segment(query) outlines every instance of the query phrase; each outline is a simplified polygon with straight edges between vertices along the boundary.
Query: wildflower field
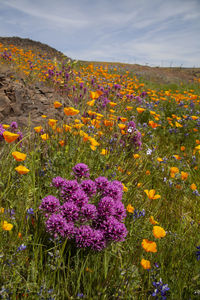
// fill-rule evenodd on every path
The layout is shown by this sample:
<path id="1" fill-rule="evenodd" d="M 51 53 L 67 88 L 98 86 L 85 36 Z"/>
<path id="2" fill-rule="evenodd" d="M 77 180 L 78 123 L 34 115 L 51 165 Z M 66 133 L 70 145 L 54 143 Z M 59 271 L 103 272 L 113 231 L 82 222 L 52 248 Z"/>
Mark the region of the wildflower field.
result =
<path id="1" fill-rule="evenodd" d="M 134 73 L 125 65 L 85 63 L 63 60 L 50 59 L 40 53 L 0 44 L 0 67 L 6 66 L 14 72 L 10 79 L 15 83 L 22 78 L 26 86 L 39 84 L 54 89 L 56 95 L 61 95 L 63 100 L 55 99 L 48 105 L 63 117 L 54 119 L 48 115 L 48 110 L 42 115 L 40 124 L 35 125 L 31 119 L 27 127 L 19 128 L 17 121 L 8 124 L 4 121 L 0 125 L 0 299 L 176 299 L 200 299 L 200 293 L 200 143 L 200 78 L 196 77 L 189 82 L 172 83 L 164 85 L 146 80 Z"/>

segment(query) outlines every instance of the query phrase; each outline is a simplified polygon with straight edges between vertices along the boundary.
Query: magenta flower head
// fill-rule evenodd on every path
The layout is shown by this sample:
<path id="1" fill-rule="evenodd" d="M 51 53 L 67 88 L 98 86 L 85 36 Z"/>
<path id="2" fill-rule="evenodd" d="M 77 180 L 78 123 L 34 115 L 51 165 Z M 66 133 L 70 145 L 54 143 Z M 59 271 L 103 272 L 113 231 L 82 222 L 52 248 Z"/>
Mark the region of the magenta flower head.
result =
<path id="1" fill-rule="evenodd" d="M 12 126 L 10 127 L 15 130 L 19 127 L 18 126 L 17 122 L 12 122 L 10 126 Z"/>
<path id="2" fill-rule="evenodd" d="M 121 187 L 118 183 L 119 182 L 109 182 L 107 186 L 106 187 L 103 192 L 103 196 L 108 196 L 112 198 L 113 200 L 117 201 L 121 201 L 122 199 L 122 197 L 123 191 Z"/>
<path id="3" fill-rule="evenodd" d="M 42 199 L 42 202 L 39 208 L 40 209 L 47 213 L 53 213 L 57 211 L 60 206 L 60 204 L 59 200 L 55 197 L 51 195 L 50 195 L 46 196 L 46 197 Z"/>
<path id="4" fill-rule="evenodd" d="M 124 241 L 124 239 L 126 236 L 128 232 L 124 224 L 124 223 L 119 222 L 117 219 L 112 216 L 110 216 L 103 220 L 101 224 L 100 225 L 100 229 L 104 231 L 105 233 L 106 238 L 111 241 Z"/>
<path id="5" fill-rule="evenodd" d="M 89 172 L 89 168 L 86 164 L 82 163 L 78 163 L 80 164 L 75 165 L 72 170 L 73 170 L 75 176 L 78 178 L 86 177 L 86 178 L 90 176 Z"/>
<path id="6" fill-rule="evenodd" d="M 58 176 L 52 179 L 52 185 L 57 188 L 59 188 L 63 186 L 66 181 L 67 180 L 59 176 Z"/>
<path id="7" fill-rule="evenodd" d="M 114 203 L 115 204 L 114 200 L 110 197 L 104 197 L 99 201 L 97 209 L 98 210 L 98 214 L 100 218 L 103 217 L 110 216 L 115 214 L 115 210 L 114 205 L 115 207 Z"/>
<path id="8" fill-rule="evenodd" d="M 1 123 L 0 125 L 0 141 L 4 140 L 3 135 L 3 133 L 5 130 L 2 125 Z"/>
<path id="9" fill-rule="evenodd" d="M 46 224 L 47 231 L 55 236 L 55 237 L 60 234 L 63 237 L 65 237 L 65 234 L 67 223 L 65 219 L 62 215 L 58 214 L 53 214 L 47 219 Z"/>
<path id="10" fill-rule="evenodd" d="M 84 220 L 95 220 L 97 216 L 97 209 L 95 205 L 91 204 L 85 204 L 83 207 L 82 205 L 81 212 Z"/>
<path id="11" fill-rule="evenodd" d="M 102 176 L 101 176 L 95 179 L 95 181 L 96 185 L 98 190 L 103 191 L 107 186 L 109 182 L 107 178 Z"/>
<path id="12" fill-rule="evenodd" d="M 84 191 L 88 196 L 89 197 L 94 196 L 96 193 L 96 186 L 95 182 L 89 179 L 88 180 L 84 180 L 81 182 L 81 186 Z"/>
<path id="13" fill-rule="evenodd" d="M 65 202 L 60 208 L 60 212 L 62 216 L 64 216 L 67 221 L 74 221 L 78 220 L 79 214 L 79 209 L 77 205 L 73 202 L 69 201 L 70 202 Z"/>
<path id="14" fill-rule="evenodd" d="M 60 194 L 62 198 L 66 201 L 68 201 L 73 193 L 79 189 L 79 185 L 77 181 L 78 180 L 66 180 L 62 183 L 61 192 Z"/>
<path id="15" fill-rule="evenodd" d="M 73 200 L 75 204 L 79 207 L 81 207 L 86 204 L 87 204 L 89 199 L 88 198 L 86 194 L 82 189 L 79 189 L 73 193 L 71 197 L 71 200 Z"/>

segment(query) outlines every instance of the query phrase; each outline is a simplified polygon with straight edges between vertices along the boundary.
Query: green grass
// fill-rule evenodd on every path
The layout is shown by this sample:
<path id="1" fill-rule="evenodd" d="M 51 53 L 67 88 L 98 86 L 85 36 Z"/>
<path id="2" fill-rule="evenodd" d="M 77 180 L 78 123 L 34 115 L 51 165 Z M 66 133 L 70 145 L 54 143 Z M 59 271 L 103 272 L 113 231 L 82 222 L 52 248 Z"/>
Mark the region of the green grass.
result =
<path id="1" fill-rule="evenodd" d="M 188 108 L 178 106 L 173 97 L 165 101 L 159 101 L 157 107 L 148 96 L 142 106 L 147 110 L 141 114 L 136 113 L 136 107 L 140 106 L 137 102 L 127 103 L 120 100 L 114 90 L 111 101 L 118 103 L 116 116 L 122 116 L 121 111 L 129 120 L 134 119 L 138 128 L 144 135 L 142 139 L 143 145 L 139 153 L 130 145 L 121 146 L 117 143 L 113 145 L 109 142 L 117 131 L 117 141 L 123 138 L 116 123 L 111 131 L 106 128 L 101 138 L 97 137 L 99 129 L 94 129 L 94 135 L 101 145 L 95 151 L 91 150 L 89 142 L 84 142 L 80 135 L 73 134 L 80 131 L 73 128 L 72 132 L 55 133 L 45 120 L 40 122 L 50 138 L 45 142 L 31 129 L 23 129 L 24 136 L 21 148 L 20 143 L 7 144 L 3 139 L 0 143 L 0 206 L 6 210 L 0 214 L 1 223 L 5 220 L 14 226 L 10 232 L 1 229 L 0 252 L 0 295 L 2 299 L 155 299 L 152 295 L 154 289 L 153 282 L 162 278 L 163 283 L 168 285 L 170 289 L 166 294 L 168 299 L 198 299 L 200 288 L 200 264 L 196 256 L 196 246 L 200 245 L 199 228 L 200 224 L 199 195 L 192 192 L 190 185 L 194 182 L 200 190 L 199 161 L 199 152 L 193 153 L 200 131 L 195 132 L 192 128 L 198 128 L 198 120 L 183 119 L 183 115 L 198 116 L 199 104 L 196 102 L 192 111 Z M 39 209 L 41 199 L 50 194 L 57 196 L 56 189 L 51 186 L 52 179 L 57 176 L 72 180 L 72 167 L 81 161 L 90 167 L 91 180 L 103 175 L 110 180 L 120 180 L 129 190 L 123 194 L 123 202 L 126 208 L 129 203 L 135 208 L 135 213 L 144 210 L 145 214 L 138 217 L 128 211 L 125 221 L 128 233 L 124 242 L 110 244 L 105 250 L 98 252 L 88 249 L 78 249 L 70 240 L 56 240 L 46 232 L 44 219 Z M 154 88 L 158 93 L 162 90 L 170 90 L 173 94 L 177 88 L 182 93 L 192 88 L 200 100 L 200 90 L 198 84 L 179 86 L 173 84 L 161 86 L 146 82 L 141 91 Z M 21 163 L 31 171 L 25 175 L 19 175 L 14 168 L 20 164 L 13 159 L 12 152 L 16 150 L 27 154 L 27 160 Z M 88 91 L 98 89 L 96 85 L 92 87 L 88 77 L 83 80 L 88 89 L 87 93 L 77 107 L 80 111 L 80 115 L 88 109 L 86 102 L 90 101 Z M 154 217 L 165 230 L 167 234 L 164 238 L 156 239 L 152 232 L 153 226 L 149 221 L 150 215 Z M 157 253 L 148 253 L 141 247 L 142 239 L 148 239 L 157 243 Z M 166 119 L 173 114 L 180 116 L 184 126 L 180 128 L 171 127 Z M 160 115 L 159 119 L 161 126 L 154 129 L 147 125 L 152 118 L 151 109 Z M 144 189 L 154 189 L 162 198 L 155 200 L 149 200 Z M 151 261 L 151 270 L 144 270 L 140 264 L 142 257 Z M 170 177 L 170 167 L 179 167 L 179 172 L 175 178 Z M 187 172 L 189 176 L 184 182 L 181 178 L 181 171 Z M 77 116 L 70 119 L 65 116 L 64 123 L 73 123 Z M 128 105 L 134 106 L 134 111 L 128 112 L 123 109 Z M 101 155 L 102 147 L 110 150 L 109 155 Z M 27 209 L 34 209 L 33 215 L 27 215 Z M 62 148 L 58 143 L 61 139 L 66 142 Z M 76 84 L 77 95 L 83 90 Z M 132 157 L 134 153 L 141 155 L 137 160 Z M 98 111 L 108 117 L 109 111 Z M 8 210 L 14 209 L 15 214 L 11 216 Z M 76 65 L 76 69 L 82 71 L 83 66 Z M 163 158 L 165 162 L 158 162 L 157 157 Z M 27 247 L 23 250 L 18 249 L 22 244 Z M 88 134 L 92 136 L 91 128 L 87 128 Z M 176 159 L 172 155 L 179 155 L 182 159 Z M 185 152 L 180 150 L 180 146 L 185 146 Z M 59 126 L 62 127 L 62 121 L 58 120 Z M 152 150 L 151 154 L 146 153 L 148 149 Z M 146 174 L 147 169 L 150 174 Z"/>

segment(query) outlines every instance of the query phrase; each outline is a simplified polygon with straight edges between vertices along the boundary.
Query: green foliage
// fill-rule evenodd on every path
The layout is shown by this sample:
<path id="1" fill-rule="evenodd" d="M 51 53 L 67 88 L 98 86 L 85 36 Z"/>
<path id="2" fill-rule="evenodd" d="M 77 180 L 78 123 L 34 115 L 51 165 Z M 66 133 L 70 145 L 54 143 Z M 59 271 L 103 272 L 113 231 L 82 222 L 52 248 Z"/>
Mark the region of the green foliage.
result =
<path id="1" fill-rule="evenodd" d="M 3 299 L 114 299 L 150 299 L 154 288 L 152 282 L 161 279 L 171 288 L 167 294 L 168 299 L 197 299 L 200 288 L 199 262 L 196 258 L 196 246 L 200 246 L 199 229 L 200 216 L 198 191 L 200 187 L 199 164 L 200 160 L 196 141 L 199 137 L 198 122 L 190 117 L 199 115 L 199 84 L 192 84 L 198 100 L 190 109 L 190 102 L 185 98 L 183 107 L 173 96 L 167 96 L 165 101 L 160 98 L 168 90 L 172 95 L 177 88 L 182 94 L 192 88 L 188 83 L 185 87 L 170 83 L 161 93 L 162 87 L 157 89 L 157 100 L 153 102 L 152 95 L 147 95 L 141 104 L 146 110 L 140 114 L 135 109 L 141 105 L 134 101 L 129 103 L 127 99 L 120 102 L 117 92 L 113 94 L 110 100 L 117 103 L 116 114 L 119 118 L 122 113 L 129 120 L 134 120 L 138 129 L 143 135 L 141 151 L 127 144 L 120 146 L 119 141 L 125 138 L 115 123 L 112 129 L 106 127 L 96 128 L 90 124 L 80 129 L 73 127 L 76 117 L 66 117 L 58 121 L 58 127 L 67 124 L 72 127 L 71 131 L 64 131 L 58 134 L 45 120 L 41 124 L 50 138 L 46 140 L 41 140 L 41 134 L 31 131 L 24 135 L 21 149 L 20 142 L 7 144 L 4 140 L 0 141 L 0 207 L 2 207 L 0 215 L 1 226 L 0 255 L 0 294 Z M 102 176 L 121 181 L 127 189 L 123 196 L 124 206 L 132 205 L 134 212 L 127 212 L 125 223 L 129 233 L 124 242 L 112 244 L 103 251 L 97 252 L 90 250 L 77 249 L 74 244 L 66 240 L 60 243 L 45 231 L 45 225 L 39 209 L 42 198 L 49 194 L 56 195 L 56 189 L 50 185 L 55 176 L 72 179 L 72 167 L 81 161 L 90 167 L 91 179 Z M 20 164 L 12 158 L 13 151 L 19 151 L 27 154 L 26 162 L 21 162 L 31 171 L 24 175 L 18 174 L 15 169 Z M 153 226 L 148 219 L 152 216 L 166 230 L 166 236 L 158 240 L 153 234 Z M 83 72 L 83 82 L 88 84 L 90 90 L 97 90 L 90 84 L 90 79 L 94 77 L 95 73 L 87 77 L 84 64 L 71 62 L 73 70 Z M 145 252 L 141 245 L 144 238 L 157 243 L 157 253 Z M 83 140 L 80 130 L 87 130 L 88 135 L 98 140 L 100 146 L 92 150 L 87 139 Z M 88 93 L 76 107 L 83 115 L 88 109 L 86 102 L 90 99 Z M 153 200 L 148 198 L 144 190 L 153 190 L 162 197 Z M 151 262 L 151 268 L 148 272 L 140 264 L 142 257 Z M 134 89 L 139 94 L 152 88 L 151 81 L 140 90 Z M 3 230 L 4 220 L 13 225 L 12 230 Z M 107 120 L 111 120 L 109 107 L 102 112 Z M 179 168 L 175 177 L 171 176 L 171 167 Z M 149 125 L 150 119 L 161 125 L 154 128 Z M 116 73 L 112 67 L 107 73 L 107 78 Z M 82 92 L 82 88 L 76 83 L 77 95 Z M 126 105 L 133 106 L 133 112 L 126 111 Z M 117 74 L 125 76 L 125 71 L 118 69 Z M 189 178 L 183 179 L 181 172 L 186 172 Z M 152 111 L 159 115 L 158 120 L 154 119 Z M 102 155 L 102 149 L 110 150 L 106 155 Z M 197 188 L 192 191 L 191 183 L 196 183 Z M 112 145 L 111 140 L 115 136 L 117 141 Z M 32 215 L 28 211 L 31 207 L 35 211 Z M 64 140 L 64 147 L 59 144 L 60 140 Z M 99 130 L 104 130 L 102 135 L 98 136 Z M 167 118 L 172 118 L 172 126 Z M 185 146 L 185 150 L 181 150 L 181 146 Z M 123 80 L 130 80 L 129 76 Z M 138 158 L 132 155 L 139 154 Z"/>

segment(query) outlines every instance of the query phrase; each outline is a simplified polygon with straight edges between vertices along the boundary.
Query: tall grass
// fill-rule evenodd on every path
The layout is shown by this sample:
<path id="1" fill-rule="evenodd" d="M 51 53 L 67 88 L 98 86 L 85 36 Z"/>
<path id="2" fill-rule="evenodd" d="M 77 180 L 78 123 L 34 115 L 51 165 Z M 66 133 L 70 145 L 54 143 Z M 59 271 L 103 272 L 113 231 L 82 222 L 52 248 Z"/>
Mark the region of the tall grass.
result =
<path id="1" fill-rule="evenodd" d="M 182 86 L 168 86 L 152 88 L 151 82 L 143 84 L 142 80 L 132 76 L 125 70 L 118 68 L 95 67 L 91 65 L 62 66 L 49 61 L 49 69 L 62 71 L 60 76 L 44 76 L 43 67 L 46 61 L 34 62 L 35 69 L 28 69 L 26 54 L 18 56 L 16 49 L 13 55 L 16 59 L 10 62 L 2 56 L 1 62 L 19 69 L 26 65 L 27 71 L 32 73 L 31 83 L 39 80 L 61 90 L 68 100 L 58 109 L 62 111 L 64 107 L 72 106 L 79 111 L 76 115 L 66 116 L 63 110 L 63 120 L 57 120 L 56 125 L 49 125 L 48 118 L 41 119 L 42 132 L 37 133 L 34 129 L 23 128 L 23 140 L 7 143 L 2 136 L 0 144 L 0 199 L 1 203 L 0 278 L 0 295 L 2 299 L 145 299 L 165 299 L 198 299 L 200 292 L 200 278 L 197 248 L 200 244 L 199 228 L 200 224 L 199 193 L 200 184 L 199 167 L 199 111 L 200 91 L 198 82 Z M 133 208 L 132 212 L 127 211 L 125 222 L 128 234 L 124 242 L 112 243 L 105 249 L 99 252 L 89 249 L 80 249 L 70 240 L 55 239 L 46 230 L 43 216 L 39 208 L 42 198 L 50 194 L 57 196 L 56 189 L 51 185 L 53 177 L 60 176 L 67 179 L 72 179 L 72 167 L 80 162 L 89 165 L 92 180 L 102 175 L 111 180 L 119 180 L 124 184 L 123 203 L 126 208 L 130 203 Z M 127 140 L 127 123 L 133 119 L 142 136 L 142 149 Z M 166 236 L 159 239 L 152 234 L 153 226 L 148 219 L 152 216 L 166 232 Z M 157 243 L 157 253 L 146 252 L 141 245 L 144 238 Z M 26 160 L 20 163 L 14 160 L 12 154 L 16 150 L 27 154 Z M 87 102 L 92 100 L 90 91 L 101 90 L 103 94 L 96 98 L 94 106 L 88 106 Z M 153 200 L 148 198 L 144 190 L 154 189 L 160 198 Z M 156 283 L 161 279 L 163 284 L 168 284 L 169 290 L 162 294 L 160 289 L 162 285 L 155 291 Z M 22 176 L 15 169 L 19 164 L 24 164 L 30 171 Z M 140 265 L 142 258 L 150 261 L 151 268 L 147 270 Z M 14 226 L 10 231 L 3 228 L 3 220 Z M 112 107 L 109 103 L 104 106 L 100 104 L 106 98 L 117 105 Z M 171 167 L 178 167 L 178 173 L 173 177 Z M 49 138 L 45 141 L 41 137 L 42 133 L 48 134 Z M 122 123 L 126 125 L 124 131 L 117 125 Z M 184 180 L 182 172 L 188 173 L 188 177 Z M 145 108 L 140 114 L 135 108 Z M 111 125 L 105 125 L 105 120 L 111 121 Z M 123 122 L 118 117 L 125 117 L 127 121 Z M 71 127 L 64 131 L 64 124 Z M 100 144 L 94 147 L 94 139 Z M 94 115 L 90 111 L 95 112 L 103 116 Z M 107 149 L 105 156 L 101 149 Z M 65 145 L 58 144 L 62 140 Z M 29 73 L 25 75 L 30 80 Z M 66 82 L 66 72 L 69 76 Z M 192 183 L 197 188 L 191 188 Z M 120 88 L 115 85 L 120 83 Z"/>

